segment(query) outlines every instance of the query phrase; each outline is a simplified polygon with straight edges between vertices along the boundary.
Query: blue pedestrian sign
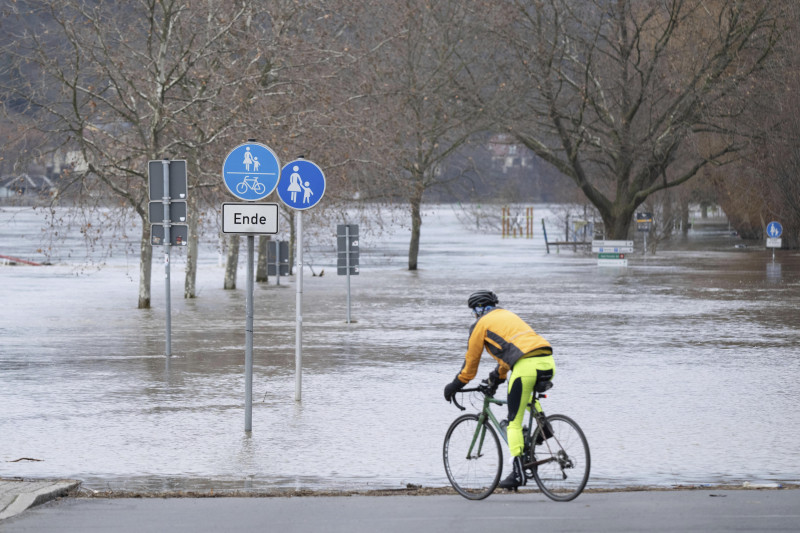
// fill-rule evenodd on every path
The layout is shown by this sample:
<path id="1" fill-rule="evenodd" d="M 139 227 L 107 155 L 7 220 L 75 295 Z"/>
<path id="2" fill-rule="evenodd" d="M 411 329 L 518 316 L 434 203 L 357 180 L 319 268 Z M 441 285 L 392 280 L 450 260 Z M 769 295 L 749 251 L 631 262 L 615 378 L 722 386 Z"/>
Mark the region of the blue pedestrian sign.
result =
<path id="1" fill-rule="evenodd" d="M 304 159 L 298 159 L 285 165 L 281 171 L 280 179 L 277 189 L 279 197 L 288 207 L 298 210 L 304 210 L 315 206 L 323 197 L 326 186 L 324 174 L 320 168 L 312 162 Z"/>
<path id="2" fill-rule="evenodd" d="M 250 201 L 255 201 L 263 199 L 274 191 L 280 177 L 280 164 L 277 156 L 268 146 L 253 142 L 249 142 L 238 146 L 231 151 L 224 161 L 222 171 L 224 183 L 230 192 L 239 199 Z"/>
<path id="3" fill-rule="evenodd" d="M 768 224 L 767 229 L 767 237 L 772 238 L 779 238 L 782 234 L 782 226 L 779 222 L 773 221 Z"/>

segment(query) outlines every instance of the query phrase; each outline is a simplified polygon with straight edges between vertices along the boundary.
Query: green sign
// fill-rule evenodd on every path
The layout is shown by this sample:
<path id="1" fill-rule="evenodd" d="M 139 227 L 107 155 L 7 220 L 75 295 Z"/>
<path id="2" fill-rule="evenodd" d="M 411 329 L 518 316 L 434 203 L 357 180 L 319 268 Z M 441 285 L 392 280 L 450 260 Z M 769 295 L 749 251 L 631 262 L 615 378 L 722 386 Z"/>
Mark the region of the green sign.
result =
<path id="1" fill-rule="evenodd" d="M 598 255 L 598 259 L 622 259 L 624 258 L 624 254 L 616 253 L 599 253 Z"/>

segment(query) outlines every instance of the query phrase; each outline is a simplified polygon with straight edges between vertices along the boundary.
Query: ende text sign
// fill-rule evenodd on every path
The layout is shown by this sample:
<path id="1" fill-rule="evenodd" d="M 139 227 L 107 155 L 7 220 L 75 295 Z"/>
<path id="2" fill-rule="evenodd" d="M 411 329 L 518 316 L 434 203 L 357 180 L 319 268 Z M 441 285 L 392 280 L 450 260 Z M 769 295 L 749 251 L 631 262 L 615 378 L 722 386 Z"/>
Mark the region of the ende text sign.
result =
<path id="1" fill-rule="evenodd" d="M 223 223 L 222 227 L 223 233 L 246 234 L 276 234 L 278 230 L 278 204 L 254 203 L 223 203 Z"/>

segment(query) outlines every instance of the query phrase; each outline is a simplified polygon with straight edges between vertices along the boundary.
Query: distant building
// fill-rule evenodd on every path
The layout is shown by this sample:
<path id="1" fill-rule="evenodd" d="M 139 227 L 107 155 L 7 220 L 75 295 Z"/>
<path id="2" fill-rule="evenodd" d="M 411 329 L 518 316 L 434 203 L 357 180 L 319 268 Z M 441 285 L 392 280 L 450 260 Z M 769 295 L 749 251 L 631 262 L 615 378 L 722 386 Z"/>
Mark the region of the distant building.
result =
<path id="1" fill-rule="evenodd" d="M 503 173 L 508 173 L 514 169 L 522 169 L 532 167 L 533 154 L 519 143 L 509 134 L 502 133 L 493 135 L 490 138 L 488 144 L 492 159 L 493 164 L 497 165 L 501 168 Z"/>

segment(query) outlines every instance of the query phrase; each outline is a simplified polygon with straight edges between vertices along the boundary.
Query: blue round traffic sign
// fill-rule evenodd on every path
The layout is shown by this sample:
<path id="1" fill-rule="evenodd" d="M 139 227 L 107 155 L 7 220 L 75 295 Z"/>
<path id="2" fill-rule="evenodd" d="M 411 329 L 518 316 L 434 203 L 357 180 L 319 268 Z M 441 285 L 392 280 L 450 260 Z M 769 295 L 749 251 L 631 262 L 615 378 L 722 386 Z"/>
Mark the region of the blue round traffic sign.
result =
<path id="1" fill-rule="evenodd" d="M 280 164 L 277 156 L 268 146 L 258 143 L 250 142 L 238 146 L 229 153 L 223 164 L 222 173 L 224 182 L 229 191 L 235 196 L 243 200 L 254 201 L 263 199 L 274 191 L 280 177 Z"/>
<path id="2" fill-rule="evenodd" d="M 304 210 L 315 206 L 323 197 L 326 186 L 324 174 L 320 168 L 312 162 L 304 159 L 298 159 L 285 165 L 281 171 L 280 179 L 277 189 L 279 197 L 287 206 L 297 210 Z"/>
<path id="3" fill-rule="evenodd" d="M 782 226 L 779 222 L 773 221 L 768 224 L 767 229 L 767 237 L 772 238 L 779 238 L 782 234 Z"/>

